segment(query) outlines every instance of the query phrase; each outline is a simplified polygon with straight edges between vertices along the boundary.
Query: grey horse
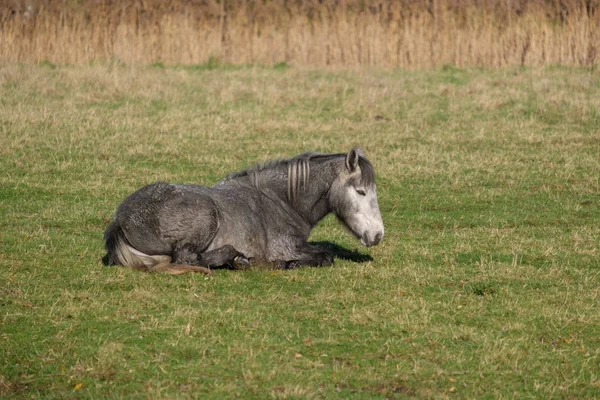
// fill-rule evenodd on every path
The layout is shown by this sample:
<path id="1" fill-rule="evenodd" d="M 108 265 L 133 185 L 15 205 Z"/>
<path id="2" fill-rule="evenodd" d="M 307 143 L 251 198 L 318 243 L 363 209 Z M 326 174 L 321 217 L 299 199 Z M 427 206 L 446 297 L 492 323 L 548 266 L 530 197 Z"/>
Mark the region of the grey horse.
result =
<path id="1" fill-rule="evenodd" d="M 227 266 L 245 267 L 255 260 L 274 264 L 280 268 L 292 268 L 300 266 L 323 266 L 333 264 L 333 252 L 307 243 L 311 229 L 324 217 L 331 212 L 366 246 L 378 245 L 384 236 L 384 227 L 378 204 L 374 170 L 360 148 L 354 148 L 347 153 L 333 154 L 304 153 L 290 159 L 278 160 L 231 174 L 212 187 L 159 182 L 143 187 L 126 198 L 118 208 L 104 235 L 107 254 L 104 260 L 108 265 L 121 265 L 149 271 L 176 274 L 191 272 L 211 273 L 211 268 Z"/>

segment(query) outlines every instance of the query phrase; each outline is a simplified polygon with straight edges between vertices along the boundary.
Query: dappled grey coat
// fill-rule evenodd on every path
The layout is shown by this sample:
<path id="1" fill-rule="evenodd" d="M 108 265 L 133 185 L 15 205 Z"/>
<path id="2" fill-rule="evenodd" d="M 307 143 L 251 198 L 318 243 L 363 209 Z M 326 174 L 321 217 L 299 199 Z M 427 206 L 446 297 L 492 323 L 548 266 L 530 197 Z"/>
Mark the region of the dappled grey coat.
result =
<path id="1" fill-rule="evenodd" d="M 210 268 L 228 265 L 246 265 L 253 260 L 271 262 L 280 267 L 288 268 L 304 265 L 328 265 L 333 263 L 333 254 L 323 249 L 309 244 L 307 240 L 312 229 L 324 216 L 332 211 L 366 247 L 377 244 L 383 239 L 384 228 L 378 205 L 374 169 L 360 149 L 355 148 L 346 154 L 325 154 L 305 153 L 293 158 L 271 162 L 230 175 L 212 187 L 159 182 L 143 187 L 125 199 L 118 209 L 105 233 L 106 262 L 135 268 L 173 273 L 194 272 L 209 272 Z"/>

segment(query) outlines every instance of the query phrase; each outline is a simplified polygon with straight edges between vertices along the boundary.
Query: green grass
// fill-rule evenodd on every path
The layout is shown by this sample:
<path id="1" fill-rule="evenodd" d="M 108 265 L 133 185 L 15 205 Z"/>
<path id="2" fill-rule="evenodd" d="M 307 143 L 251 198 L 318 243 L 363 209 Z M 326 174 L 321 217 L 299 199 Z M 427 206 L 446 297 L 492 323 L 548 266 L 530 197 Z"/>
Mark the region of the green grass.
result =
<path id="1" fill-rule="evenodd" d="M 461 70 L 450 66 L 434 72 L 317 70 L 277 67 L 220 68 L 217 64 L 194 68 L 114 65 L 79 67 L 0 65 L 0 396 L 59 398 L 203 397 L 280 398 L 532 398 L 592 398 L 600 396 L 600 75 L 573 68 L 482 70 Z M 331 242 L 372 259 L 364 262 L 337 260 L 334 267 L 286 271 L 219 271 L 213 276 L 164 276 L 101 266 L 103 231 L 120 200 L 142 185 L 159 180 L 212 184 L 228 173 L 262 161 L 308 151 L 335 152 L 348 151 L 354 145 L 361 145 L 375 166 L 386 237 L 380 246 L 365 250 L 329 216 L 315 230 L 311 240 Z"/>

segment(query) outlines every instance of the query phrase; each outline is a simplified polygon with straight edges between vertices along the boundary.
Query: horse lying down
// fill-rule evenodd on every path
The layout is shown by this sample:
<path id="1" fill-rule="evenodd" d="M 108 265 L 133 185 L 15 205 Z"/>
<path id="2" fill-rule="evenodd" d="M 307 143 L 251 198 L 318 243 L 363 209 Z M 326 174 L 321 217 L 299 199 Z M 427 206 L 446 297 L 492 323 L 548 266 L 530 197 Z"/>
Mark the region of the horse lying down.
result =
<path id="1" fill-rule="evenodd" d="M 321 219 L 331 212 L 366 246 L 378 245 L 384 236 L 384 227 L 378 204 L 374 169 L 360 148 L 354 148 L 346 154 L 327 154 L 305 153 L 289 159 L 275 161 L 231 174 L 212 187 L 159 182 L 143 187 L 126 198 L 118 208 L 104 235 L 107 253 L 105 263 L 149 271 L 176 274 L 191 272 L 211 273 L 211 268 L 227 266 L 246 267 L 254 260 L 275 264 L 279 268 L 294 268 L 300 266 L 324 266 L 333 264 L 333 253 L 307 243 L 311 230 Z"/>

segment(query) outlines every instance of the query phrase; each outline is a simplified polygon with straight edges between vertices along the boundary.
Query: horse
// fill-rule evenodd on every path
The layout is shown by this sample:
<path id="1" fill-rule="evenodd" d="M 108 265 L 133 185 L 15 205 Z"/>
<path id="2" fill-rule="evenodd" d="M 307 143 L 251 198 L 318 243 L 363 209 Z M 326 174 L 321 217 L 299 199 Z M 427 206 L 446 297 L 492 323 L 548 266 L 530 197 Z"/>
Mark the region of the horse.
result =
<path id="1" fill-rule="evenodd" d="M 311 229 L 331 211 L 346 228 L 367 247 L 379 244 L 384 237 L 384 227 L 378 203 L 374 168 L 360 148 L 352 148 L 348 153 L 330 154 L 304 153 L 292 158 L 273 161 L 230 174 L 212 187 L 158 182 L 138 189 L 121 203 L 105 231 L 104 238 L 107 254 L 104 259 L 106 265 L 119 265 L 147 271 L 180 274 L 188 272 L 212 273 L 212 269 L 222 267 L 243 269 L 255 262 L 266 262 L 282 269 L 288 269 L 304 266 L 328 266 L 334 263 L 334 253 L 307 242 Z"/>

